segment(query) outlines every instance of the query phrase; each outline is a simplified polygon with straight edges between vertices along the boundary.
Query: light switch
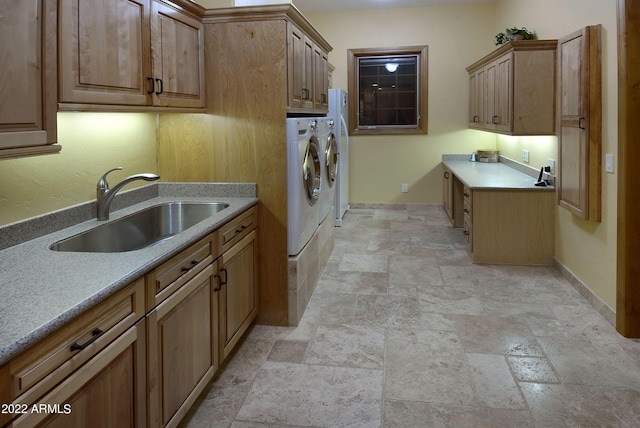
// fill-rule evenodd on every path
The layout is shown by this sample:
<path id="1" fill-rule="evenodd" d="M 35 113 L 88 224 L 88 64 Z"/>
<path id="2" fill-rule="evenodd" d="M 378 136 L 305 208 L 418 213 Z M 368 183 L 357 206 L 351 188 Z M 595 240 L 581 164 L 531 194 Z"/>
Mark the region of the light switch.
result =
<path id="1" fill-rule="evenodd" d="M 610 173 L 614 173 L 614 155 L 612 154 L 606 154 L 605 157 L 605 168 L 606 172 Z"/>

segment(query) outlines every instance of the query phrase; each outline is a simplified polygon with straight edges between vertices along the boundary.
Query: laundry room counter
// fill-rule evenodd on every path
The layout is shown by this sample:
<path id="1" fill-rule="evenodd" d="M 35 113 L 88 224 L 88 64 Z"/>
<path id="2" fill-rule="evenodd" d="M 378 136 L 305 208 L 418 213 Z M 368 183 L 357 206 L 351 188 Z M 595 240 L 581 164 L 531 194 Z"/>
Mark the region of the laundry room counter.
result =
<path id="1" fill-rule="evenodd" d="M 554 215 L 556 203 L 555 188 L 550 186 L 535 186 L 537 178 L 516 169 L 503 162 L 492 163 L 470 162 L 468 155 L 444 155 L 443 160 L 443 206 L 454 227 L 460 227 L 473 263 L 551 266 L 554 252 Z"/>

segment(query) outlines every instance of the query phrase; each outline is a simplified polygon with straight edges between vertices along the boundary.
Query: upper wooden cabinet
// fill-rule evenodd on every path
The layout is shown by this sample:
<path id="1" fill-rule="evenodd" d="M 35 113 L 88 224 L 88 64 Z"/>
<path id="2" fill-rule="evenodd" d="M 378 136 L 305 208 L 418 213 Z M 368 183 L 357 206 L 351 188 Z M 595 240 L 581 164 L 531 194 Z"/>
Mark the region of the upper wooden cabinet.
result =
<path id="1" fill-rule="evenodd" d="M 242 79 L 231 79 L 230 74 L 239 72 L 241 77 L 252 75 L 260 70 L 260 79 L 270 79 L 270 83 L 264 83 L 271 90 L 279 90 L 277 101 L 286 107 L 287 113 L 326 114 L 328 110 L 328 53 L 332 48 L 328 43 L 292 4 L 240 7 L 207 10 L 203 21 L 207 27 L 207 54 L 210 59 L 207 64 L 212 66 L 209 70 L 218 80 L 211 85 L 221 85 L 220 89 L 210 91 L 215 99 L 222 100 L 226 95 L 219 95 L 224 92 L 242 92 L 247 84 Z M 257 64 L 257 58 L 266 55 L 265 51 L 269 56 L 269 64 Z M 214 110 L 226 107 L 214 105 Z M 284 84 L 284 92 L 278 89 Z M 230 81 L 239 80 L 237 84 Z"/>
<path id="2" fill-rule="evenodd" d="M 601 141 L 602 137 L 601 124 L 601 64 L 600 25 L 586 27 L 559 40 L 559 88 L 560 92 L 558 142 L 559 151 L 558 180 L 558 204 L 584 220 L 601 221 Z"/>
<path id="3" fill-rule="evenodd" d="M 7 158 L 59 152 L 61 147 L 55 143 L 57 139 L 56 113 L 57 109 L 57 73 L 56 69 L 57 37 L 57 0 L 18 1 L 12 0 L 0 0 L 0 57 L 2 61 L 0 68 L 0 132 L 0 159 Z"/>
<path id="4" fill-rule="evenodd" d="M 204 48 L 202 26 L 200 18 L 205 9 L 186 1 L 167 2 L 156 0 L 60 0 L 60 64 L 60 109 L 84 109 L 76 104 L 90 105 L 89 110 L 112 109 L 116 106 L 204 107 Z"/>
<path id="5" fill-rule="evenodd" d="M 328 110 L 328 54 L 324 49 L 314 42 L 301 30 L 290 21 L 287 25 L 288 43 L 288 56 L 287 60 L 288 70 L 288 110 L 293 112 L 299 109 L 307 110 L 314 109 L 324 111 Z"/>
<path id="6" fill-rule="evenodd" d="M 153 1 L 151 19 L 151 44 L 153 71 L 152 75 L 156 83 L 154 93 L 154 105 L 178 107 L 205 107 L 205 100 L 204 43 L 203 26 L 200 17 L 196 18 L 177 9 L 174 5 Z"/>
<path id="7" fill-rule="evenodd" d="M 510 135 L 555 135 L 555 93 L 556 79 L 555 69 L 557 40 L 534 40 L 532 41 L 515 41 L 507 43 L 467 68 L 470 84 L 469 127 L 477 129 Z"/>

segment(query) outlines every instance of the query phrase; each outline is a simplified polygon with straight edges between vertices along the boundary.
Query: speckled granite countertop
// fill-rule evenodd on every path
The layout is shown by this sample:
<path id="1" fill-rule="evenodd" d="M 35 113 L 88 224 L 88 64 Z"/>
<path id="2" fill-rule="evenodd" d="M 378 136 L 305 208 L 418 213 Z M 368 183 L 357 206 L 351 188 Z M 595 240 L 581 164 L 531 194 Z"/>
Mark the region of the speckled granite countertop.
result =
<path id="1" fill-rule="evenodd" d="M 161 263 L 258 202 L 255 184 L 211 183 L 158 183 L 148 187 L 143 200 L 111 213 L 111 221 L 156 204 L 169 201 L 222 201 L 228 203 L 229 207 L 168 240 L 144 249 L 120 253 L 87 253 L 57 252 L 49 249 L 50 244 L 105 223 L 93 219 L 40 236 L 4 249 L 0 251 L 0 366 L 18 354 L 143 275 Z M 42 222 L 51 225 L 51 219 L 37 218 L 5 227 L 15 236 L 21 229 L 26 237 L 32 234 L 32 229 Z M 58 219 L 74 213 L 75 208 L 55 213 Z M 5 228 L 0 228 L 2 235 Z"/>
<path id="2" fill-rule="evenodd" d="M 451 170 L 455 176 L 463 182 L 468 187 L 472 189 L 515 189 L 549 191 L 555 190 L 553 186 L 542 187 L 533 185 L 538 179 L 529 175 L 514 168 L 508 164 L 501 161 L 496 163 L 470 162 L 467 155 L 465 160 L 452 156 L 451 158 L 443 157 L 443 164 Z"/>

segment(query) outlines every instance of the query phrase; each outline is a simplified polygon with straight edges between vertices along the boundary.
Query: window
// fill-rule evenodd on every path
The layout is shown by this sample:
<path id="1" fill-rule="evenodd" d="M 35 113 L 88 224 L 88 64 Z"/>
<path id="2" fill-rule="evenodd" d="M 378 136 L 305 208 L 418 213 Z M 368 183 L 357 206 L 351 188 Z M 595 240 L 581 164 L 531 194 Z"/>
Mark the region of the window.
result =
<path id="1" fill-rule="evenodd" d="M 427 46 L 411 46 L 405 47 L 355 49 L 348 50 L 349 121 L 350 134 L 404 134 L 427 133 L 427 72 L 428 68 L 427 53 Z"/>

